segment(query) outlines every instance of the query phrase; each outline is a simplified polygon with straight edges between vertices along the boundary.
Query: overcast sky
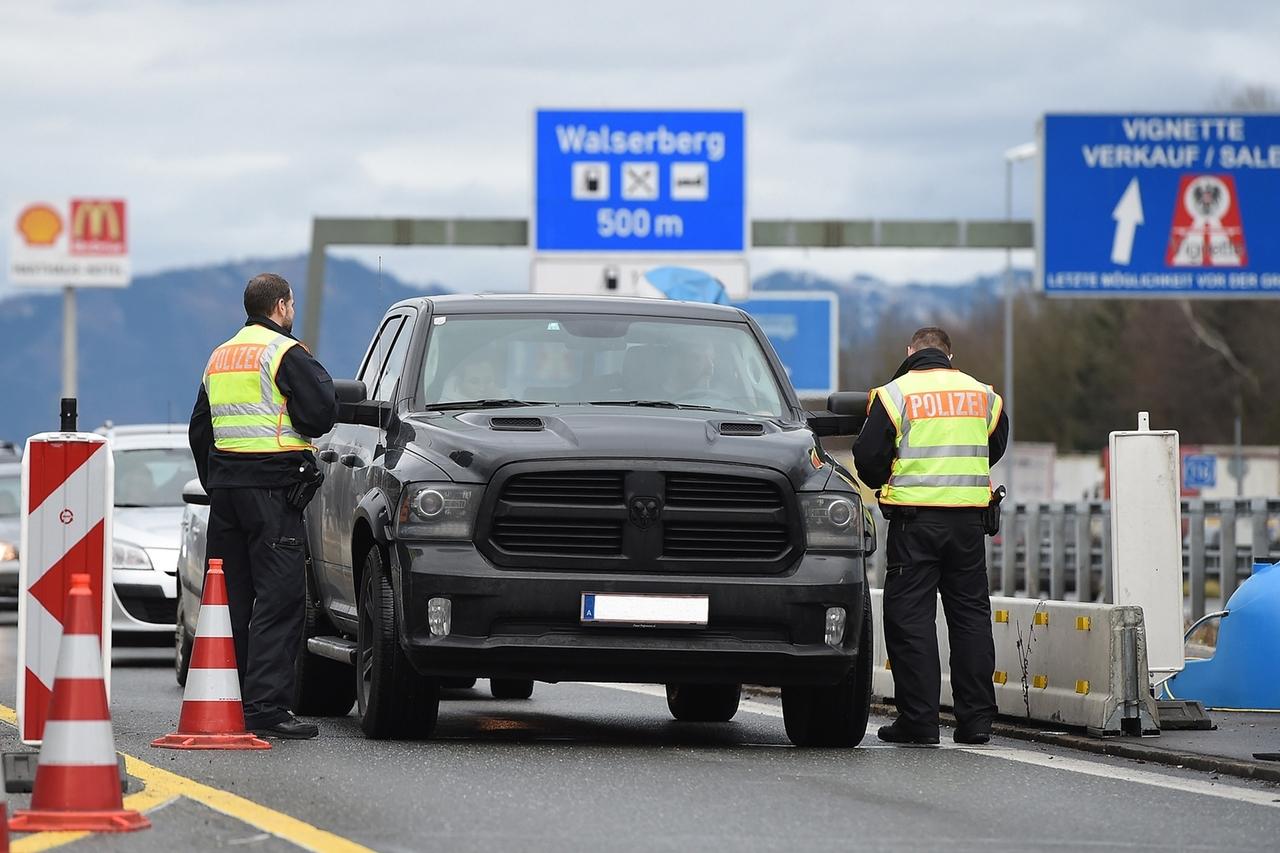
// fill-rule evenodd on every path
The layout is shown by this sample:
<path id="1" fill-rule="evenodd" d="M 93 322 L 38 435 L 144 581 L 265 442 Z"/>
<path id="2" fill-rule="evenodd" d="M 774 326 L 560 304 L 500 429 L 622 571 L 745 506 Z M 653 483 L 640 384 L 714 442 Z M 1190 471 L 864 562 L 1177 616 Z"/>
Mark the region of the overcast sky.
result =
<path id="1" fill-rule="evenodd" d="M 742 107 L 748 112 L 748 214 L 755 218 L 813 217 L 998 218 L 1003 215 L 1003 150 L 1033 138 L 1037 117 L 1046 111 L 1201 110 L 1247 83 L 1280 88 L 1280 3 L 1272 2 L 928 2 L 583 2 L 387 3 L 115 2 L 11 2 L 0 11 L 0 211 L 25 198 L 117 193 L 129 199 L 135 271 L 305 251 L 312 215 L 427 216 L 526 216 L 531 210 L 532 112 L 536 107 Z M 864 271 L 892 279 L 957 280 L 1002 266 L 1001 253 L 880 251 L 752 254 L 752 274 L 789 266 L 845 277 Z M 529 259 L 526 251 L 417 250 L 384 251 L 386 267 L 415 282 L 437 280 L 461 290 L 525 287 Z M 1034 168 L 1017 167 L 1015 216 L 1032 215 Z"/>

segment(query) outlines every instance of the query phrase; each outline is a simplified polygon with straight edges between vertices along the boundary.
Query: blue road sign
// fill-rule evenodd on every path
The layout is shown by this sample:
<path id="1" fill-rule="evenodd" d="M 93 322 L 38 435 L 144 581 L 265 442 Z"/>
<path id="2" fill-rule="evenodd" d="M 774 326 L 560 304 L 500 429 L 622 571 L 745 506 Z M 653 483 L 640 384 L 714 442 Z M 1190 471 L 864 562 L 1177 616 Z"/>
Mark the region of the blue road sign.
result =
<path id="1" fill-rule="evenodd" d="M 1188 454 L 1182 458 L 1182 485 L 1184 490 L 1194 490 L 1206 488 L 1212 488 L 1216 486 L 1216 456 L 1209 454 Z"/>
<path id="2" fill-rule="evenodd" d="M 1046 115 L 1042 127 L 1043 191 L 1039 241 L 1042 286 L 1048 295 L 1123 296 L 1280 296 L 1280 242 L 1272 238 L 1280 227 L 1280 115 L 1223 115 L 1118 114 L 1114 115 Z"/>
<path id="3" fill-rule="evenodd" d="M 839 345 L 837 297 L 832 293 L 788 292 L 756 292 L 749 300 L 734 303 L 735 307 L 745 310 L 755 319 L 771 342 L 798 393 L 805 395 L 825 395 L 837 390 Z"/>
<path id="4" fill-rule="evenodd" d="M 746 244 L 744 117 L 743 111 L 618 111 L 538 110 L 536 120 L 534 247 L 538 251 L 593 252 L 743 252 Z"/>

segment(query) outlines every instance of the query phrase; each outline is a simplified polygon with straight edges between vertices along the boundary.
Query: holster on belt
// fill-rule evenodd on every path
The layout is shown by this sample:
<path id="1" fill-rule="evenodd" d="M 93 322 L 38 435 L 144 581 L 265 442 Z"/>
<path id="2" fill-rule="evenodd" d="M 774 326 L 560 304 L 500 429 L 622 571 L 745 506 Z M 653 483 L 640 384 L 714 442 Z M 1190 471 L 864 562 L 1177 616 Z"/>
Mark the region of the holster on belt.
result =
<path id="1" fill-rule="evenodd" d="M 993 488 L 989 505 L 981 512 L 985 534 L 993 537 L 999 533 L 1001 522 L 1001 512 L 1000 505 L 1008 492 L 1004 484 Z"/>
<path id="2" fill-rule="evenodd" d="M 286 495 L 286 500 L 289 505 L 299 510 L 304 510 L 320 487 L 324 479 L 323 473 L 312 463 L 308 462 L 300 466 L 297 472 L 298 481 L 290 487 Z"/>

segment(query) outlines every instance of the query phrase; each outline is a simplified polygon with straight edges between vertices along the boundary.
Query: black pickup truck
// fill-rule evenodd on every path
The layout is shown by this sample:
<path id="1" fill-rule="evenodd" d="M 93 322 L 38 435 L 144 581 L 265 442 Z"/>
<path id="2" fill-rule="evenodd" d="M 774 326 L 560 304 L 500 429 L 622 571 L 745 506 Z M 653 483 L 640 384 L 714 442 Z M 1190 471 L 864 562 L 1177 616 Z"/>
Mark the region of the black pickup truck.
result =
<path id="1" fill-rule="evenodd" d="M 310 561 L 307 630 L 298 665 L 298 713 L 347 713 L 355 696 L 364 732 L 374 738 L 428 736 L 436 723 L 440 688 L 486 678 L 498 698 L 528 698 L 536 680 L 665 683 L 670 711 L 677 720 L 712 722 L 733 718 L 743 683 L 781 686 L 786 734 L 798 745 L 855 746 L 864 735 L 870 698 L 871 616 L 865 569 L 875 536 L 852 477 L 825 452 L 817 436 L 854 434 L 863 422 L 864 394 L 833 394 L 824 413 L 805 413 L 765 335 L 745 312 L 723 306 L 615 297 L 487 296 L 417 298 L 393 305 L 378 326 L 355 382 L 339 382 L 342 422 L 316 445 L 325 481 L 308 511 Z"/>

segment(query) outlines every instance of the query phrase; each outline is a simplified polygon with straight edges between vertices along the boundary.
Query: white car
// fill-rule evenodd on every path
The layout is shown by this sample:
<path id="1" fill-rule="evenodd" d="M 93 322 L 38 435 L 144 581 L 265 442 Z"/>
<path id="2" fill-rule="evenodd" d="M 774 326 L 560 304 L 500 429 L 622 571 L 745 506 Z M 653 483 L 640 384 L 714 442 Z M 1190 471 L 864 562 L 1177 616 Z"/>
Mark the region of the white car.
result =
<path id="1" fill-rule="evenodd" d="M 0 461 L 0 596 L 16 596 L 19 580 L 20 510 L 20 495 L 21 463 L 17 461 Z"/>
<path id="2" fill-rule="evenodd" d="M 157 425 L 106 427 L 98 431 L 107 436 L 115 461 L 115 484 L 112 565 L 113 592 L 112 629 L 114 637 L 124 635 L 136 640 L 166 642 L 173 636 L 177 605 L 177 560 L 182 534 L 183 486 L 197 474 L 188 442 L 186 425 Z"/>

